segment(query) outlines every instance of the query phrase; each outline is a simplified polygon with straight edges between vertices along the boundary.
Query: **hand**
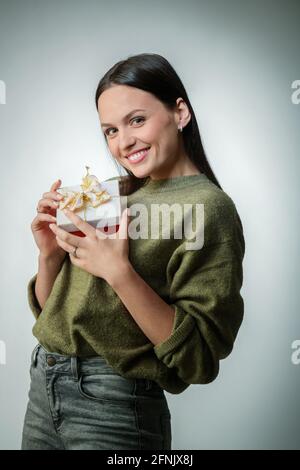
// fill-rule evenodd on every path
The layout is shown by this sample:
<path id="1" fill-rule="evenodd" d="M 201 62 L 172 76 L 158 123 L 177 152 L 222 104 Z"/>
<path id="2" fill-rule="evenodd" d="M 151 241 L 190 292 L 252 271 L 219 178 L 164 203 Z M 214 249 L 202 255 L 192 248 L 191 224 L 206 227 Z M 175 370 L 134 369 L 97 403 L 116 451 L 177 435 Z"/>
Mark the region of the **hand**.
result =
<path id="1" fill-rule="evenodd" d="M 60 188 L 61 180 L 58 180 L 51 185 L 50 192 L 44 193 L 38 203 L 37 208 L 38 212 L 31 224 L 31 229 L 36 243 L 40 251 L 40 253 L 43 257 L 51 259 L 57 259 L 61 262 L 67 253 L 57 244 L 56 238 L 49 226 L 50 223 L 56 221 L 56 210 L 58 206 L 58 201 L 63 197 L 56 191 L 59 186 Z"/>
<path id="2" fill-rule="evenodd" d="M 85 234 L 85 237 L 79 237 L 70 233 L 54 224 L 50 224 L 49 226 L 56 236 L 57 243 L 62 249 L 69 253 L 72 264 L 96 276 L 104 279 L 111 285 L 117 276 L 119 276 L 130 263 L 128 258 L 129 254 L 128 233 L 128 221 L 129 217 L 127 209 L 123 211 L 118 232 L 111 234 L 107 234 L 93 227 L 76 214 L 67 209 L 63 211 L 69 219 L 81 232 Z M 76 257 L 72 254 L 77 246 Z"/>

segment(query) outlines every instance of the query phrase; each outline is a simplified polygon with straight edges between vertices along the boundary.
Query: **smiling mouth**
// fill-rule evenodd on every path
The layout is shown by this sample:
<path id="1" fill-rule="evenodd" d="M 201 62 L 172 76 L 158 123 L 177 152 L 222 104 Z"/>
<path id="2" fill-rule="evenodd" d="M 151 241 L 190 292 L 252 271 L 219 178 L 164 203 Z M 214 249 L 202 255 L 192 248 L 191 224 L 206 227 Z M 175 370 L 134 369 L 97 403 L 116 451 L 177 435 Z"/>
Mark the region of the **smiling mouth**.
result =
<path id="1" fill-rule="evenodd" d="M 141 161 L 145 158 L 149 151 L 150 147 L 146 148 L 134 153 L 135 154 L 130 155 L 127 157 L 126 157 L 129 161 L 133 163 L 137 163 Z"/>

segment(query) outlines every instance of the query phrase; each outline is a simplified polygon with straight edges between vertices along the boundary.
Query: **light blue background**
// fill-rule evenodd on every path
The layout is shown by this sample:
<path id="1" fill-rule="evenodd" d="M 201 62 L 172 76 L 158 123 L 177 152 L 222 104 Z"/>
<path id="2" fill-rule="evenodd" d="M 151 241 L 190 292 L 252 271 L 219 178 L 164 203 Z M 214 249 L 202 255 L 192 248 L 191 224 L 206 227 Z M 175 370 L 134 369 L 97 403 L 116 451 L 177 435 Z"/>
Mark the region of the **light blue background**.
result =
<path id="1" fill-rule="evenodd" d="M 7 86 L 6 104 L 0 105 L 1 223 L 0 248 L 1 268 L 0 339 L 7 344 L 7 364 L 0 366 L 0 449 L 19 449 L 29 383 L 29 357 L 36 341 L 31 332 L 34 319 L 27 302 L 27 283 L 37 268 L 37 252 L 30 229 L 38 199 L 58 177 L 64 185 L 72 185 L 81 179 L 86 164 L 102 179 L 118 174 L 105 149 L 94 104 L 94 93 L 100 77 L 117 61 L 142 52 L 156 52 L 166 57 L 182 79 L 196 114 L 206 152 L 212 167 L 223 188 L 233 199 L 243 222 L 246 244 L 243 295 L 245 302 L 245 318 L 232 353 L 221 365 L 219 377 L 210 385 L 193 385 L 180 395 L 166 394 L 172 415 L 173 449 L 279 449 L 300 448 L 300 413 L 299 408 L 300 367 L 291 363 L 291 343 L 300 337 L 299 304 L 299 142 L 300 105 L 291 104 L 292 82 L 300 78 L 299 29 L 300 2 L 292 1 L 175 0 L 153 1 L 0 0 L 0 78 Z"/>

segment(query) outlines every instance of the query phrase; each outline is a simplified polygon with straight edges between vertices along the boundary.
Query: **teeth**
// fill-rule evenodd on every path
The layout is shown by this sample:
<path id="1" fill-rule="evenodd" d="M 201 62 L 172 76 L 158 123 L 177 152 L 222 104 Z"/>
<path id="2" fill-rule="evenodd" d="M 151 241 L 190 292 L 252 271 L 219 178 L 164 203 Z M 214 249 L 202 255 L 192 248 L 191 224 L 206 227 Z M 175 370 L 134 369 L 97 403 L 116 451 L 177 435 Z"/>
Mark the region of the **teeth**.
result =
<path id="1" fill-rule="evenodd" d="M 136 160 L 146 153 L 149 150 L 147 149 L 142 151 L 141 151 L 134 154 L 128 157 L 128 159 L 132 160 Z"/>

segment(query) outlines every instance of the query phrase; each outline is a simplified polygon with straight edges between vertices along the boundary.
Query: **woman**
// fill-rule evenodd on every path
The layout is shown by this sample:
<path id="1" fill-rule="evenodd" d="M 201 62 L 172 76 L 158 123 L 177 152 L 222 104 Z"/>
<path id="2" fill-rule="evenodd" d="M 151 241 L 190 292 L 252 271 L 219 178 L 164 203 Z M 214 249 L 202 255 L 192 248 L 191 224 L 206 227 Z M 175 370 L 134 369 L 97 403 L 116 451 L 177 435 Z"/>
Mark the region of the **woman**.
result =
<path id="1" fill-rule="evenodd" d="M 36 320 L 32 332 L 39 342 L 33 351 L 30 371 L 31 383 L 23 431 L 22 449 L 171 449 L 171 416 L 164 391 L 178 395 L 191 384 L 206 384 L 217 378 L 220 361 L 230 354 L 243 318 L 244 306 L 240 291 L 243 279 L 242 264 L 245 248 L 242 225 L 233 201 L 221 188 L 205 156 L 195 116 L 183 85 L 169 62 L 158 54 L 140 54 L 116 63 L 100 81 L 96 93 L 96 103 L 102 131 L 114 160 L 128 175 L 118 177 L 132 216 L 139 214 L 139 219 L 130 220 L 127 213 L 123 212 L 117 238 L 101 237 L 97 230 L 70 211 L 66 215 L 86 236 L 80 238 L 56 227 L 55 218 L 60 180 L 54 183 L 38 204 L 38 213 L 32 223 L 33 235 L 40 251 L 38 271 L 28 284 L 29 303 Z M 163 222 L 157 215 L 157 208 L 163 209 Z"/>

